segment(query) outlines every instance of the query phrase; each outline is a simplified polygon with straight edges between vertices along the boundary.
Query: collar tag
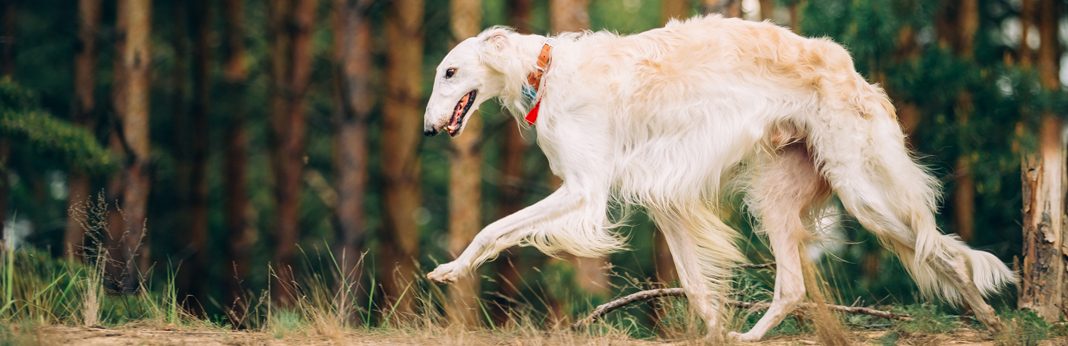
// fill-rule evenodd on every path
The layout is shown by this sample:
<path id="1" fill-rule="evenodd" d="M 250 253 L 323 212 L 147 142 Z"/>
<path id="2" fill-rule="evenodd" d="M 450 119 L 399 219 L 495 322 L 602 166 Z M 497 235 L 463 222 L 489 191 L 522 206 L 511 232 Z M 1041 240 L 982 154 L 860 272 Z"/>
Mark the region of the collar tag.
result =
<path id="1" fill-rule="evenodd" d="M 539 111 L 540 105 L 540 100 L 538 100 L 524 118 L 527 122 L 530 125 L 534 125 L 537 119 Z"/>

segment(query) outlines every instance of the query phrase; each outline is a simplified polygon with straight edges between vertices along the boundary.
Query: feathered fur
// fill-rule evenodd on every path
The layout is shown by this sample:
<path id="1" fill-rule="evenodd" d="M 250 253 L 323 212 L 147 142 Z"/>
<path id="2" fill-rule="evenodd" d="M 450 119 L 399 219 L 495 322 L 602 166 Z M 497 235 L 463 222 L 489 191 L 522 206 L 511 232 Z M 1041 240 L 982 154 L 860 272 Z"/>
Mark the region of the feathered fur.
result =
<path id="1" fill-rule="evenodd" d="M 732 186 L 743 187 L 747 202 L 771 242 L 778 264 L 775 303 L 758 325 L 738 339 L 757 340 L 803 297 L 798 256 L 830 193 L 837 195 L 845 209 L 901 258 L 923 293 L 959 303 L 961 287 L 951 286 L 931 264 L 934 256 L 950 262 L 962 260 L 970 266 L 971 280 L 985 296 L 1014 281 L 1014 274 L 993 255 L 972 249 L 937 229 L 934 217 L 939 199 L 939 182 L 909 154 L 892 105 L 884 91 L 857 74 L 848 51 L 829 40 L 805 38 L 771 24 L 708 16 L 669 23 L 666 27 L 626 37 L 604 32 L 567 33 L 553 38 L 553 63 L 545 77 L 536 139 L 564 186 L 543 201 L 486 227 L 456 260 L 441 266 L 427 276 L 438 281 L 451 281 L 510 246 L 526 242 L 548 252 L 565 251 L 582 256 L 602 255 L 624 246 L 606 212 L 611 201 L 646 208 L 665 233 L 683 284 L 696 310 L 706 318 L 710 328 L 718 328 L 719 302 L 725 297 L 732 266 L 744 259 L 736 244 L 738 234 L 717 217 L 725 191 Z M 475 104 L 496 96 L 519 120 L 531 106 L 522 98 L 522 89 L 546 36 L 520 34 L 497 26 L 459 44 L 439 65 L 434 90 L 427 108 L 425 130 L 432 134 L 447 124 L 458 99 L 470 90 L 480 90 Z M 442 73 L 450 67 L 458 69 L 454 78 L 445 79 Z"/>

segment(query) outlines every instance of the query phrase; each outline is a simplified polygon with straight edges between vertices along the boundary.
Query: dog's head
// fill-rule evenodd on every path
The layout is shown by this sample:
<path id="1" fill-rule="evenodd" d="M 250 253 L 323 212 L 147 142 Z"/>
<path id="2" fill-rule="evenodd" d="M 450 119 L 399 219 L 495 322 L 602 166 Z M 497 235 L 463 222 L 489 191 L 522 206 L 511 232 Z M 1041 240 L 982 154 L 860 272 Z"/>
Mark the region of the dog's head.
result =
<path id="1" fill-rule="evenodd" d="M 436 69 L 432 93 L 428 102 L 424 118 L 424 135 L 431 136 L 443 131 L 454 137 L 460 134 L 467 123 L 469 115 L 475 111 L 485 101 L 500 95 L 503 87 L 503 75 L 500 70 L 499 62 L 503 52 L 507 47 L 510 35 L 517 35 L 509 29 L 499 28 L 491 28 L 476 37 L 466 39 L 453 48 L 445 57 Z"/>

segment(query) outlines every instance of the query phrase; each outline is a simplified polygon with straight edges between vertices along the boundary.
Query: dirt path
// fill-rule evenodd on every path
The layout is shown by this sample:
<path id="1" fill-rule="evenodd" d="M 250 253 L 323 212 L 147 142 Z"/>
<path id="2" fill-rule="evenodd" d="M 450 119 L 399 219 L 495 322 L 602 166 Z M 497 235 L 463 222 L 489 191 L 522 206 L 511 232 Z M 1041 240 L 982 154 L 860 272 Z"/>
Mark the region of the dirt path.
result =
<path id="1" fill-rule="evenodd" d="M 200 330 L 135 327 L 111 329 L 95 328 L 61 327 L 51 326 L 22 331 L 17 334 L 12 344 L 33 344 L 70 346 L 79 345 L 190 345 L 203 346 L 226 345 L 429 345 L 437 346 L 452 345 L 684 345 L 701 344 L 700 340 L 666 340 L 654 341 L 630 339 L 622 337 L 593 337 L 570 334 L 554 334 L 520 336 L 495 334 L 488 332 L 461 332 L 439 331 L 423 333 L 417 332 L 353 332 L 329 336 L 294 333 L 286 335 L 275 335 L 264 332 L 247 332 L 207 329 Z M 897 345 L 995 345 L 994 340 L 973 330 L 962 329 L 948 334 L 898 336 Z M 766 345 L 820 345 L 815 336 L 784 336 L 770 339 L 757 344 Z M 855 340 L 860 344 L 882 345 L 888 331 L 861 331 L 852 333 Z M 1045 340 L 1039 345 L 1068 345 L 1068 339 Z"/>

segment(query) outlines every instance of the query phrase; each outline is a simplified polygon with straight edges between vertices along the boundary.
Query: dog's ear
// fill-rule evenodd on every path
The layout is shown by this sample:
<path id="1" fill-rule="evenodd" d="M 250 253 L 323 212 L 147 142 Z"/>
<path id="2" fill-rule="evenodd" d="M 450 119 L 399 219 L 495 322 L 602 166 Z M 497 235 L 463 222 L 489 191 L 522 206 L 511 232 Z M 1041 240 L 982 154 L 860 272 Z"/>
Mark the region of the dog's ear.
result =
<path id="1" fill-rule="evenodd" d="M 512 30 L 501 27 L 493 27 L 484 31 L 478 35 L 480 41 L 484 49 L 497 50 L 499 51 L 505 49 L 509 43 L 509 36 L 514 33 Z"/>
<path id="2" fill-rule="evenodd" d="M 480 44 L 479 56 L 482 62 L 491 68 L 503 73 L 509 68 L 510 62 L 514 57 L 514 54 L 509 54 L 514 50 L 512 41 L 515 34 L 511 29 L 503 27 L 492 27 L 482 32 L 477 38 Z"/>

